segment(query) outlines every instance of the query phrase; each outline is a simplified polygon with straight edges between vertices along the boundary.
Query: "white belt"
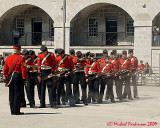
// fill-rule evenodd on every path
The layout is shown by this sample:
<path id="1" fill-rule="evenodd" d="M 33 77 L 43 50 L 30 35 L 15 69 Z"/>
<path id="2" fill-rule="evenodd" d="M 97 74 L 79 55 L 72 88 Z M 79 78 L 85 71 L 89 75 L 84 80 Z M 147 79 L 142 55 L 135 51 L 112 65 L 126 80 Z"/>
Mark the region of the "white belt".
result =
<path id="1" fill-rule="evenodd" d="M 95 72 L 89 71 L 88 72 L 89 75 L 96 74 Z"/>
<path id="2" fill-rule="evenodd" d="M 41 67 L 41 70 L 48 70 L 52 69 L 52 67 Z"/>
<path id="3" fill-rule="evenodd" d="M 68 68 L 63 68 L 65 69 L 58 67 L 58 71 L 62 72 L 63 71 L 68 71 L 70 69 Z"/>
<path id="4" fill-rule="evenodd" d="M 31 71 L 28 72 L 34 73 L 38 72 L 38 70 L 33 70 Z"/>

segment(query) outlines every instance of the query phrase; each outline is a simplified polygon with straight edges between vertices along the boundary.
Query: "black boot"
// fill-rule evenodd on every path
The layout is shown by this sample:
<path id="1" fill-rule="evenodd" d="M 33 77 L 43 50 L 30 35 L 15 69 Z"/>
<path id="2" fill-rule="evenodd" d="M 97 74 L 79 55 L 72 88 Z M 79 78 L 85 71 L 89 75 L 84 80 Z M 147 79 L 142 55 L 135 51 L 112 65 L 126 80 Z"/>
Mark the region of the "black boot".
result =
<path id="1" fill-rule="evenodd" d="M 34 105 L 36 104 L 30 103 L 30 108 L 38 108 Z"/>
<path id="2" fill-rule="evenodd" d="M 115 100 L 113 99 L 110 100 L 112 101 L 110 102 L 115 103 Z"/>
<path id="3" fill-rule="evenodd" d="M 51 104 L 51 108 L 58 109 L 56 105 L 56 104 L 52 105 Z"/>
<path id="4" fill-rule="evenodd" d="M 87 100 L 84 100 L 83 103 L 84 105 L 88 105 Z"/>
<path id="5" fill-rule="evenodd" d="M 12 113 L 12 115 L 24 115 L 24 113 L 23 112 L 20 112 L 16 113 Z"/>
<path id="6" fill-rule="evenodd" d="M 42 104 L 38 107 L 41 108 L 46 108 L 46 106 Z"/>

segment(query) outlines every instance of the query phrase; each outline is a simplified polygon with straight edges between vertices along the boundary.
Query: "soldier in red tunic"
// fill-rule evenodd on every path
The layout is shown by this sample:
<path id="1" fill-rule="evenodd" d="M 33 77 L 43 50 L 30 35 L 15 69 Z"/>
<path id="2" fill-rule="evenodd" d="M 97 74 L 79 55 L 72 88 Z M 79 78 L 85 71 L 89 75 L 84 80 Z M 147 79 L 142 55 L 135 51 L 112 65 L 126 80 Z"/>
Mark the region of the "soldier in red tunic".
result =
<path id="1" fill-rule="evenodd" d="M 41 47 L 41 51 L 42 51 L 38 56 L 37 66 L 40 66 L 41 66 L 41 68 L 39 67 L 38 70 L 38 80 L 40 84 L 41 82 L 41 93 L 40 108 L 44 108 L 46 107 L 45 102 L 45 95 L 46 87 L 47 85 L 49 97 L 49 101 L 51 106 L 51 108 L 57 108 L 56 105 L 56 86 L 57 85 L 53 84 L 53 78 L 51 78 L 51 74 L 56 70 L 56 65 L 57 65 L 56 63 L 54 54 L 49 52 L 48 51 L 47 47 L 42 45 Z M 43 81 L 42 80 L 41 78 L 44 78 L 47 77 L 49 78 Z"/>
<path id="2" fill-rule="evenodd" d="M 21 103 L 21 107 L 26 107 L 26 103 L 24 90 L 26 90 L 26 92 L 28 100 L 29 102 L 29 93 L 27 84 L 28 82 L 27 83 L 28 79 L 28 77 L 26 82 L 24 82 L 22 89 Z M 29 59 L 29 51 L 25 49 L 24 49 L 21 54 L 24 60 L 24 66 L 26 67 L 27 73 L 27 77 L 28 75 L 28 69 L 26 65 L 26 61 L 28 57 Z M 24 89 L 24 87 L 25 87 L 25 88 Z"/>
<path id="3" fill-rule="evenodd" d="M 131 95 L 130 80 L 130 74 L 128 74 L 132 71 L 131 68 L 131 62 L 127 57 L 127 51 L 122 51 L 122 58 L 120 60 L 119 70 L 122 70 L 123 68 L 124 72 L 124 73 L 119 76 L 120 82 L 120 91 L 119 98 L 126 98 L 127 96 L 129 97 L 127 98 L 132 100 L 133 99 Z M 122 87 L 124 82 L 124 80 L 126 84 L 124 90 L 123 97 L 122 94 Z"/>
<path id="4" fill-rule="evenodd" d="M 62 94 L 64 87 L 64 82 L 66 86 L 66 91 L 67 97 L 69 100 L 69 102 L 70 106 L 74 106 L 75 104 L 74 98 L 72 94 L 71 83 L 72 82 L 71 79 L 71 75 L 69 75 L 70 72 L 74 70 L 74 66 L 72 58 L 68 55 L 66 55 L 64 50 L 63 49 L 59 49 L 58 52 L 59 56 L 56 57 L 57 67 L 57 72 L 58 72 L 61 73 L 57 76 L 59 77 L 59 81 L 57 83 L 57 104 L 60 104 L 60 99 L 61 95 L 63 98 L 64 96 L 63 97 Z M 63 71 L 63 74 L 61 74 L 62 73 Z M 64 103 L 64 100 L 63 101 Z"/>
<path id="5" fill-rule="evenodd" d="M 27 51 L 29 50 L 23 50 L 22 53 L 25 59 L 24 65 L 26 66 L 28 75 L 28 82 L 26 84 L 26 90 L 28 99 L 30 106 L 30 108 L 35 108 L 35 104 L 34 93 L 34 89 L 35 85 L 39 84 L 38 83 L 37 74 L 37 69 L 33 67 L 31 67 L 35 65 L 35 58 L 34 60 L 35 56 L 35 52 L 33 50 Z"/>
<path id="6" fill-rule="evenodd" d="M 37 79 L 38 73 L 38 67 L 36 67 L 37 65 L 38 55 L 37 57 L 34 50 L 29 50 L 29 54 L 32 59 L 34 60 L 33 63 L 33 64 L 35 67 L 34 66 L 32 71 L 31 71 L 33 75 L 32 81 L 33 79 L 32 83 L 33 81 L 33 85 L 37 85 L 37 88 L 39 100 L 40 100 L 41 96 L 41 83 L 38 82 L 38 77 Z M 32 93 L 33 95 L 33 92 Z"/>
<path id="7" fill-rule="evenodd" d="M 107 49 L 104 49 L 103 52 L 103 54 L 100 59 L 97 60 L 101 66 L 101 63 L 105 63 L 105 57 L 109 56 L 108 55 L 108 53 Z M 108 100 L 109 98 L 109 94 L 107 89 L 106 94 L 106 98 L 104 99 Z M 100 80 L 100 83 L 103 88 L 105 85 L 106 84 L 102 81 L 104 80 Z M 100 77 L 100 79 L 101 79 L 101 78 Z"/>
<path id="8" fill-rule="evenodd" d="M 138 66 L 138 61 L 137 57 L 133 56 L 133 51 L 131 48 L 128 53 L 130 54 L 128 55 L 130 56 L 127 58 L 131 60 L 131 64 L 132 72 L 136 72 Z M 134 98 L 138 98 L 138 91 L 136 81 L 136 73 L 135 73 L 133 77 L 132 75 L 132 80 L 133 88 Z"/>
<path id="9" fill-rule="evenodd" d="M 94 54 L 92 54 L 91 53 L 90 58 L 91 56 L 90 63 L 87 63 L 86 66 L 90 68 L 86 68 L 86 82 L 88 82 L 88 85 L 89 89 L 87 102 L 90 103 L 92 98 L 92 102 L 95 102 L 99 100 L 99 75 L 101 74 L 99 62 L 97 61 L 93 58 L 94 56 Z"/>
<path id="10" fill-rule="evenodd" d="M 75 72 L 73 80 L 73 90 L 74 96 L 76 100 L 75 103 L 79 103 L 79 81 L 82 89 L 82 100 L 85 105 L 87 105 L 86 94 L 86 84 L 85 73 L 84 68 L 87 62 L 87 61 L 82 58 L 83 56 L 81 51 L 79 51 L 75 54 L 78 56 L 73 58 L 74 68 Z"/>
<path id="11" fill-rule="evenodd" d="M 9 96 L 10 106 L 11 114 L 14 115 L 20 115 L 25 114 L 20 112 L 21 98 L 21 89 L 23 85 L 23 79 L 26 79 L 27 77 L 27 73 L 26 69 L 23 64 L 24 60 L 20 55 L 21 47 L 19 46 L 15 46 L 13 47 L 14 51 L 14 54 L 8 57 L 7 58 L 4 65 L 4 75 L 8 82 L 7 86 L 9 86 Z"/>
<path id="12" fill-rule="evenodd" d="M 113 72 L 118 72 L 120 63 L 119 60 L 120 60 L 117 56 L 117 51 L 115 50 L 114 49 L 111 53 L 110 63 L 114 64 L 113 65 Z M 118 77 L 115 73 L 114 79 L 113 79 L 115 82 L 117 97 L 117 99 L 122 100 L 120 97 L 121 91 L 120 93 L 121 88 L 120 90 L 119 79 L 119 75 Z"/>
<path id="13" fill-rule="evenodd" d="M 101 84 L 100 93 L 100 97 L 99 101 L 101 104 L 102 100 L 104 94 L 105 86 L 107 85 L 108 96 L 113 104 L 115 101 L 114 101 L 113 86 L 113 80 L 112 75 L 113 63 L 112 65 L 109 61 L 109 56 L 106 56 L 105 60 L 106 61 L 100 64 L 101 68 L 101 75 L 102 73 L 101 83 L 104 83 L 102 84 Z"/>

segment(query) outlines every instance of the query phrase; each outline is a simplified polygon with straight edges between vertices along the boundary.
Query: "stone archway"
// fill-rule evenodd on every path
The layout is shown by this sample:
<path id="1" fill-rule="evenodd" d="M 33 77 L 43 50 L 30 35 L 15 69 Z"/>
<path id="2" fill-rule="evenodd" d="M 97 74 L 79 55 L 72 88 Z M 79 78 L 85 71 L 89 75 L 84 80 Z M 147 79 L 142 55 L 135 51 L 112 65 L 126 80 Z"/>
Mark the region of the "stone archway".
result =
<path id="1" fill-rule="evenodd" d="M 134 36 L 134 27 L 133 23 L 134 21 L 132 17 L 125 11 L 121 8 L 117 6 L 112 4 L 102 3 L 98 3 L 86 7 L 79 12 L 77 14 L 71 21 L 71 46 L 121 46 L 119 45 L 125 46 L 123 45 L 133 46 Z"/>
<path id="2" fill-rule="evenodd" d="M 53 45 L 54 37 L 54 32 L 53 23 L 54 23 L 51 17 L 42 9 L 36 6 L 29 4 L 23 4 L 14 7 L 5 12 L 0 18 L 0 26 L 1 30 L 0 34 L 1 36 L 0 41 L 1 45 L 12 45 L 14 41 L 13 32 L 16 28 L 20 33 L 19 44 L 24 45 L 39 45 L 43 44 L 48 45 Z"/>

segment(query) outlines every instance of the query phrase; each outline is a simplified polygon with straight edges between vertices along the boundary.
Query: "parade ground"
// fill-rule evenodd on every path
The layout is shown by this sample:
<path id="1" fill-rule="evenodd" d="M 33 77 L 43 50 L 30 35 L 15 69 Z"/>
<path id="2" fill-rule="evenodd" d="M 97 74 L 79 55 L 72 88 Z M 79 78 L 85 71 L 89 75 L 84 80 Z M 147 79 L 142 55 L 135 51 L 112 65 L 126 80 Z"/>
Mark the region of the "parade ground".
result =
<path id="1" fill-rule="evenodd" d="M 49 108 L 48 101 L 48 97 L 46 93 L 47 108 L 39 109 L 41 108 L 33 109 L 28 107 L 20 110 L 26 114 L 17 116 L 10 114 L 8 95 L 8 88 L 4 87 L 4 84 L 0 84 L 0 128 L 160 128 L 160 87 L 152 86 L 142 86 L 138 87 L 139 91 L 139 99 L 135 99 L 131 101 L 127 100 L 121 102 L 116 99 L 116 103 L 110 103 L 110 101 L 105 101 L 101 104 L 90 104 L 87 106 L 82 105 L 84 104 L 79 104 L 75 107 L 69 107 L 69 105 L 64 106 L 60 106 L 56 109 Z M 35 88 L 36 96 L 36 106 L 39 106 L 39 103 L 36 89 Z"/>

